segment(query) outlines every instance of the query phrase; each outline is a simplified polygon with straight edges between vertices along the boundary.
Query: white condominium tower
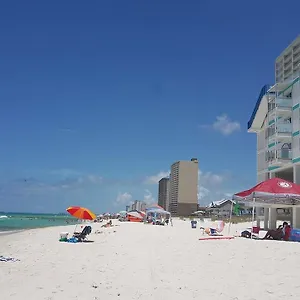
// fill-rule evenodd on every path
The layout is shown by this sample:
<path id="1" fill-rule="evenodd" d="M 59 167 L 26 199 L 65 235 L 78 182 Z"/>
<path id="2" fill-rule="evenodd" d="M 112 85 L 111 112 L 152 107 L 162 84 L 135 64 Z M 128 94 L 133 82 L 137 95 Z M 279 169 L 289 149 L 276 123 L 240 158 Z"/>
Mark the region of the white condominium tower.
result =
<path id="1" fill-rule="evenodd" d="M 189 161 L 179 161 L 172 164 L 171 169 L 170 179 L 169 202 L 169 209 L 172 215 L 183 216 L 189 216 L 193 212 L 197 210 L 198 206 L 198 200 L 197 196 L 198 192 L 198 161 L 195 157 Z"/>
<path id="2" fill-rule="evenodd" d="M 257 135 L 257 183 L 273 177 L 279 177 L 300 184 L 300 134 L 300 112 L 299 108 L 300 98 L 300 84 L 299 80 L 300 68 L 300 36 L 289 47 L 284 50 L 280 56 L 276 59 L 275 68 L 275 76 L 276 83 L 272 86 L 264 86 L 261 91 L 250 120 L 248 123 L 248 132 L 255 132 Z"/>
<path id="3" fill-rule="evenodd" d="M 282 82 L 298 77 L 300 69 L 300 36 L 292 42 L 281 54 L 276 60 L 275 65 L 275 83 Z"/>

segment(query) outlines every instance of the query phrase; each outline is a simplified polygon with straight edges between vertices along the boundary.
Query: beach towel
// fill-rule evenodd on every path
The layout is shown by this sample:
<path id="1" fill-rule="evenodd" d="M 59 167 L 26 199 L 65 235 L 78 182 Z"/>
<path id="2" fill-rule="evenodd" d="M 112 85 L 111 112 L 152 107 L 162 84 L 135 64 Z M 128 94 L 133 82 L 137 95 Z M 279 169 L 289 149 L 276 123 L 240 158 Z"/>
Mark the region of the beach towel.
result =
<path id="1" fill-rule="evenodd" d="M 0 256 L 0 261 L 5 262 L 10 262 L 8 261 L 13 262 L 20 261 L 20 260 L 15 258 L 9 257 Z"/>

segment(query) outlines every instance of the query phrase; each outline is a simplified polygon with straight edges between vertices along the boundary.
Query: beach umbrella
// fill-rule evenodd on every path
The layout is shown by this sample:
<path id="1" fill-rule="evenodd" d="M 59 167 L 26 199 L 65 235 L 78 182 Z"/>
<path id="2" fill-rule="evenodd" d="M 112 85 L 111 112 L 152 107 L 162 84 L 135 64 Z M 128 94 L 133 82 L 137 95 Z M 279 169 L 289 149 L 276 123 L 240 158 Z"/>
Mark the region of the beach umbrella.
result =
<path id="1" fill-rule="evenodd" d="M 68 213 L 75 217 L 79 219 L 86 220 L 94 220 L 96 219 L 96 215 L 93 212 L 86 208 L 77 206 L 72 206 L 66 209 Z"/>
<path id="2" fill-rule="evenodd" d="M 127 215 L 131 216 L 136 218 L 143 219 L 143 216 L 139 213 L 141 212 L 135 211 L 129 211 L 131 212 L 127 212 Z"/>
<path id="3" fill-rule="evenodd" d="M 148 210 L 159 209 L 163 210 L 165 209 L 157 204 L 153 204 L 153 205 L 147 207 L 146 210 L 147 211 Z"/>

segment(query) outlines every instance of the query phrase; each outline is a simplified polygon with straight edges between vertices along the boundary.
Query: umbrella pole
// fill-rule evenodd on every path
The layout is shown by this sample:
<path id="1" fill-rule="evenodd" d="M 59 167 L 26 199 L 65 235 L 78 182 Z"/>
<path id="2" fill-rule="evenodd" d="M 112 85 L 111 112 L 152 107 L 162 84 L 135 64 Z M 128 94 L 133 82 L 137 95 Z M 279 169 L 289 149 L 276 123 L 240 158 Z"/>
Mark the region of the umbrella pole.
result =
<path id="1" fill-rule="evenodd" d="M 255 212 L 255 197 L 253 197 L 252 208 L 252 219 L 251 234 L 251 239 L 253 239 L 253 228 L 254 224 Z"/>

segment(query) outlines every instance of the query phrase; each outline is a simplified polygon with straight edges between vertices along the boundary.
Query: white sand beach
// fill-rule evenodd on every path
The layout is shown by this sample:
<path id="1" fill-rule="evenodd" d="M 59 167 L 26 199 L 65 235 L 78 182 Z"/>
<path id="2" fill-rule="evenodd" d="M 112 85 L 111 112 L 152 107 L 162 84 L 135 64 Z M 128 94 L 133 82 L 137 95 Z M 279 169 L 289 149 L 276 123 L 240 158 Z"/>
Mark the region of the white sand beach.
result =
<path id="1" fill-rule="evenodd" d="M 199 229 L 192 229 L 189 221 L 174 220 L 174 226 L 157 226 L 134 223 L 125 223 L 113 222 L 121 226 L 105 229 L 100 229 L 101 224 L 92 224 L 93 231 L 102 230 L 102 234 L 92 233 L 89 237 L 94 243 L 67 243 L 58 241 L 60 231 L 74 231 L 74 226 L 58 227 L 31 230 L 14 234 L 0 236 L 0 255 L 14 257 L 21 260 L 16 262 L 0 262 L 0 299 L 62 300 L 73 299 L 127 299 L 154 299 L 158 300 L 174 299 L 219 299 L 251 300 L 258 299 L 300 299 L 300 279 L 298 273 L 298 266 L 300 262 L 300 243 L 269 241 L 258 241 L 239 238 L 232 240 L 198 241 L 201 234 Z M 231 234 L 245 228 L 245 224 L 232 226 Z M 226 227 L 223 234 L 227 234 Z"/>

